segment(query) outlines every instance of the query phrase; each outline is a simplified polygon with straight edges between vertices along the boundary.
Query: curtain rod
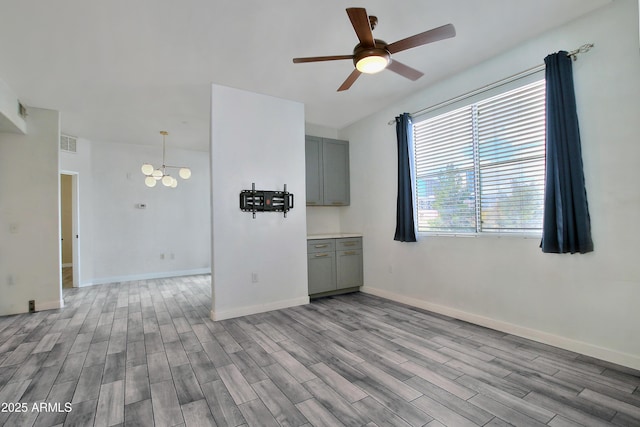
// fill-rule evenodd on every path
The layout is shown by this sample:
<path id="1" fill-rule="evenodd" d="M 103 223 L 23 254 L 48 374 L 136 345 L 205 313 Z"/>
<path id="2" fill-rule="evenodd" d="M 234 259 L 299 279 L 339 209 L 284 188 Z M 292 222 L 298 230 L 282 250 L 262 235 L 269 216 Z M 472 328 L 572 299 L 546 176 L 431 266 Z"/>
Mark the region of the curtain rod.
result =
<path id="1" fill-rule="evenodd" d="M 445 101 L 439 103 L 412 113 L 410 113 L 411 116 L 423 114 L 441 108 L 459 101 L 482 93 L 528 76 L 545 69 L 545 64 L 543 63 L 495 82 Z M 594 47 L 594 43 L 587 43 L 574 50 L 567 52 L 567 56 L 571 57 L 575 61 L 577 60 L 577 56 L 582 53 L 586 53 Z M 396 123 L 395 119 L 388 121 L 388 125 L 392 125 Z"/>

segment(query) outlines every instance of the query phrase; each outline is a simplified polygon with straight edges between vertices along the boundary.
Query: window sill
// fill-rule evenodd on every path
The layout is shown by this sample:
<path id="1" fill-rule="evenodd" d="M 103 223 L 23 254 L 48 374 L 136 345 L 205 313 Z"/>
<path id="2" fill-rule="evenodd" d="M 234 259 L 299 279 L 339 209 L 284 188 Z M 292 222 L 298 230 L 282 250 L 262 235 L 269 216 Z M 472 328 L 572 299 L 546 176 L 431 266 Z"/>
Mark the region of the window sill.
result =
<path id="1" fill-rule="evenodd" d="M 517 233 L 463 233 L 465 234 L 457 233 L 447 233 L 425 232 L 419 232 L 418 237 L 428 238 L 429 237 L 443 237 L 466 238 L 473 238 L 506 239 L 540 239 L 543 237 L 539 234 Z"/>

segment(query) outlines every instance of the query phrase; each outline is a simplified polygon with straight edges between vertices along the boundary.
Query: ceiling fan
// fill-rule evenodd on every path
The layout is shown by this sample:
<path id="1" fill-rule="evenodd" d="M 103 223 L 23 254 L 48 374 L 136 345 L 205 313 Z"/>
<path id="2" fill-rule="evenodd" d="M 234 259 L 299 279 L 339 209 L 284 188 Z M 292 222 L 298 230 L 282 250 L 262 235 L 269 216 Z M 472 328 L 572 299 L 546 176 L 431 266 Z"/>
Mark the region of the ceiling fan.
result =
<path id="1" fill-rule="evenodd" d="M 424 73 L 392 59 L 390 55 L 409 49 L 456 36 L 455 27 L 451 24 L 444 25 L 389 44 L 379 39 L 374 39 L 372 32 L 378 21 L 376 16 L 368 16 L 365 8 L 347 8 L 346 11 L 350 19 L 360 43 L 355 46 L 352 55 L 342 55 L 294 58 L 292 63 L 300 63 L 352 59 L 356 68 L 347 78 L 337 90 L 342 91 L 349 89 L 360 75 L 361 73 L 374 74 L 386 68 L 413 81 L 419 79 Z"/>

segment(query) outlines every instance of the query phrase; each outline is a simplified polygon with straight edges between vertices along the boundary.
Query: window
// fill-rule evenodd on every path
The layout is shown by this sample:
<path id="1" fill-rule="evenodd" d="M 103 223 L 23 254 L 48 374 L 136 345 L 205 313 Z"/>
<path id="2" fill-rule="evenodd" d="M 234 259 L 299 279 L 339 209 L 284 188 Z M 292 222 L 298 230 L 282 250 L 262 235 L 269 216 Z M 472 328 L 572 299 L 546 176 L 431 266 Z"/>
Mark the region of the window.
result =
<path id="1" fill-rule="evenodd" d="M 545 82 L 542 80 L 443 114 L 414 123 L 415 167 L 418 232 L 450 233 L 540 233 L 542 228 L 544 187 L 545 147 Z"/>

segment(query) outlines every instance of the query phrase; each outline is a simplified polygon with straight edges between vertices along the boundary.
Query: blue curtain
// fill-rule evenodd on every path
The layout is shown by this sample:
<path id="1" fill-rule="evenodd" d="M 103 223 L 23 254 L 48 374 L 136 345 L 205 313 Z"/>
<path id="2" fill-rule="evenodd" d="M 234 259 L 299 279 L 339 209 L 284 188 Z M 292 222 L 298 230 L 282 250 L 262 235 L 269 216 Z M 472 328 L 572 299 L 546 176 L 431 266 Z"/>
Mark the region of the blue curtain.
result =
<path id="1" fill-rule="evenodd" d="M 572 71 L 572 61 L 565 50 L 545 57 L 546 74 L 546 168 L 543 231 L 541 246 L 543 253 L 584 253 L 593 251 L 593 246 L 584 175 Z"/>
<path id="2" fill-rule="evenodd" d="M 413 135 L 410 114 L 404 113 L 396 118 L 396 125 L 398 160 L 398 180 L 397 203 L 396 228 L 394 240 L 404 242 L 416 242 L 416 238 L 414 226 L 414 216 L 412 188 L 410 147 L 412 147 L 412 139 Z"/>

